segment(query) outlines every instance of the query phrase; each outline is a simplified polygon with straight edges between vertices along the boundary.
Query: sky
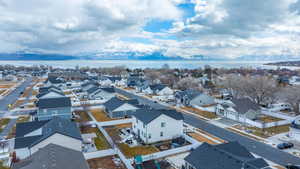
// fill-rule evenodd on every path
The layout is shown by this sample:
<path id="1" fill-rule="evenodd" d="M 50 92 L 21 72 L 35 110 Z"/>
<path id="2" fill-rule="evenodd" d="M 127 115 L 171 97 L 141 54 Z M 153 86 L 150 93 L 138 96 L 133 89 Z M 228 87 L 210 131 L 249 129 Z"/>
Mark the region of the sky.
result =
<path id="1" fill-rule="evenodd" d="M 300 0 L 0 0 L 0 53 L 12 53 L 22 51 L 42 53 L 52 53 L 74 55 L 105 53 L 118 53 L 135 52 L 145 54 L 159 52 L 168 57 L 175 57 L 192 58 L 198 55 L 210 57 L 226 58 L 251 57 L 255 58 L 264 57 L 283 57 L 287 56 L 300 59 Z"/>

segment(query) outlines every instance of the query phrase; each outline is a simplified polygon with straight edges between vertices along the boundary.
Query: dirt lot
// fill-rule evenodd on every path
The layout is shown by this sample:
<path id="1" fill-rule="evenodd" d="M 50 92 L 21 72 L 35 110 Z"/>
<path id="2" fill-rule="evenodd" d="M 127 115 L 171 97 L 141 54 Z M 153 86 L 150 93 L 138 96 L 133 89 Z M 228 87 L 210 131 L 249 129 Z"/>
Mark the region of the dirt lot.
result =
<path id="1" fill-rule="evenodd" d="M 201 116 L 209 119 L 213 119 L 217 118 L 217 115 L 216 114 L 212 112 L 204 111 L 194 108 L 190 107 L 185 107 L 181 109 L 197 114 Z"/>
<path id="2" fill-rule="evenodd" d="M 101 109 L 93 109 L 95 110 L 91 110 L 91 112 L 95 119 L 100 122 L 107 121 L 111 121 L 112 119 L 107 116 L 105 111 Z"/>
<path id="3" fill-rule="evenodd" d="M 211 139 L 209 139 L 199 134 L 195 133 L 188 133 L 188 135 L 200 142 L 206 142 L 206 143 L 214 145 L 217 144 L 216 142 Z"/>
<path id="4" fill-rule="evenodd" d="M 113 160 L 112 160 L 114 156 L 109 156 L 107 157 L 91 159 L 87 161 L 89 165 L 90 169 L 126 169 L 125 165 L 121 162 L 119 165 L 119 166 L 115 164 Z"/>

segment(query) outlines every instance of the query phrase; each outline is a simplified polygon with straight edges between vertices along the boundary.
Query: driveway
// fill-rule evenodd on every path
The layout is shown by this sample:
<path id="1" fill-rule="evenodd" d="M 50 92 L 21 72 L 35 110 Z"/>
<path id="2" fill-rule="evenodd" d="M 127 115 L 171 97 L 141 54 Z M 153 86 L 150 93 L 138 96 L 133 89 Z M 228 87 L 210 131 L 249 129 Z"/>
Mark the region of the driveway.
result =
<path id="1" fill-rule="evenodd" d="M 238 141 L 241 145 L 245 146 L 248 150 L 264 158 L 273 162 L 284 166 L 290 163 L 291 164 L 295 164 L 300 165 L 300 158 L 285 152 L 272 147 L 268 145 L 263 143 L 235 133 L 229 131 L 225 129 L 206 122 L 195 116 L 190 114 L 184 114 L 185 122 L 186 123 L 201 129 L 214 135 L 228 141 Z M 153 101 L 143 97 L 135 95 L 126 91 L 120 89 L 116 89 L 117 92 L 121 94 L 131 98 L 137 99 L 139 100 L 141 104 L 146 104 L 152 107 L 157 109 L 166 108 L 166 106 L 164 106 L 158 103 L 153 102 Z"/>

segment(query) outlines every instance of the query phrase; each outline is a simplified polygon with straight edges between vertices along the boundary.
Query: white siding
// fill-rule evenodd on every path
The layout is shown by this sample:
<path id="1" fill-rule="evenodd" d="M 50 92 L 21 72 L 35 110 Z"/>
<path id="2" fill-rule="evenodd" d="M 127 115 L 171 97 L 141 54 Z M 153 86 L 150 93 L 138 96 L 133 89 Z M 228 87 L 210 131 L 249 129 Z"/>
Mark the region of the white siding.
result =
<path id="1" fill-rule="evenodd" d="M 133 110 L 137 110 L 138 108 L 132 105 L 126 103 L 124 104 L 118 108 L 114 110 L 115 112 L 118 111 L 124 111 Z"/>
<path id="2" fill-rule="evenodd" d="M 75 150 L 80 151 L 82 150 L 82 142 L 80 140 L 70 137 L 60 134 L 57 133 L 49 137 L 41 142 L 37 144 L 31 148 L 31 153 L 37 152 L 39 148 L 42 148 L 46 146 L 51 143 L 58 145 Z"/>
<path id="3" fill-rule="evenodd" d="M 30 156 L 30 152 L 28 148 L 22 148 L 20 149 L 15 149 L 16 154 L 17 158 L 21 159 L 20 160 L 24 159 L 29 156 Z"/>
<path id="4" fill-rule="evenodd" d="M 179 137 L 183 134 L 183 121 L 181 120 L 176 120 L 165 115 L 161 115 L 148 124 L 147 124 L 144 129 L 144 125 L 140 120 L 137 125 L 136 120 L 134 117 L 133 128 L 134 126 L 136 127 L 132 129 L 137 135 L 138 133 L 138 128 L 140 131 L 140 136 L 142 140 L 146 143 L 152 143 L 161 141 L 168 140 Z M 165 127 L 161 127 L 161 123 L 165 123 Z M 161 132 L 163 132 L 163 136 L 161 136 Z M 150 138 L 148 137 L 151 136 Z"/>
<path id="5" fill-rule="evenodd" d="M 173 95 L 174 91 L 173 93 L 173 90 L 168 87 L 165 87 L 165 88 L 158 92 L 157 94 L 162 96 L 169 95 Z"/>

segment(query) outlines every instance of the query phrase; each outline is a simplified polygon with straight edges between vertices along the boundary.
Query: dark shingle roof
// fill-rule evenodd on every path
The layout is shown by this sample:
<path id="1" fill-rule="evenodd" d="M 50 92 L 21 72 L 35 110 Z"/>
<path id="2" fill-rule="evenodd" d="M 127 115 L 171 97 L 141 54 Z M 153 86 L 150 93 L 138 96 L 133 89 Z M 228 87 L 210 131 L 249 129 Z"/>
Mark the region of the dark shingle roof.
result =
<path id="1" fill-rule="evenodd" d="M 49 76 L 47 80 L 46 79 L 46 84 L 48 81 L 53 84 L 58 84 L 63 82 L 64 81 L 59 78 L 53 76 Z"/>
<path id="2" fill-rule="evenodd" d="M 104 104 L 105 108 L 109 111 L 112 111 L 116 109 L 126 103 L 131 105 L 136 106 L 139 104 L 138 100 L 134 99 L 128 100 L 122 100 L 116 97 L 114 97 L 112 98 L 106 102 Z"/>
<path id="3" fill-rule="evenodd" d="M 99 88 L 102 90 L 109 93 L 115 93 L 115 88 L 113 87 L 108 87 L 106 88 Z"/>
<path id="4" fill-rule="evenodd" d="M 77 129 L 76 123 L 72 122 L 69 120 L 58 117 L 55 117 L 51 120 L 42 121 L 36 122 L 37 121 L 32 122 L 28 122 L 24 124 L 22 123 L 17 124 L 16 131 L 15 149 L 16 148 L 20 148 L 33 146 L 38 143 L 52 135 L 56 133 L 57 133 L 71 137 L 77 139 L 82 140 L 81 135 L 78 128 Z M 42 128 L 42 134 L 40 135 L 26 137 L 24 136 L 40 128 Z M 24 128 L 21 127 L 26 127 Z"/>
<path id="5" fill-rule="evenodd" d="M 97 86 L 94 86 L 90 88 L 87 90 L 87 93 L 91 94 L 92 93 L 93 93 L 99 89 Z"/>
<path id="6" fill-rule="evenodd" d="M 265 160 L 259 158 L 255 158 L 247 149 L 242 146 L 237 142 L 230 142 L 218 145 L 211 145 L 204 143 L 193 151 L 192 153 L 185 158 L 185 161 L 192 165 L 197 169 L 204 169 L 202 168 L 209 169 L 241 169 L 244 164 L 244 168 L 251 169 L 260 169 L 268 166 Z"/>
<path id="7" fill-rule="evenodd" d="M 112 76 L 106 76 L 106 78 L 113 82 L 118 81 L 119 81 L 123 78 L 120 77 Z"/>
<path id="8" fill-rule="evenodd" d="M 177 92 L 176 95 L 180 97 L 181 98 L 185 97 L 189 99 L 190 100 L 191 100 L 198 96 L 202 94 L 202 92 L 192 89 L 188 89 L 186 90 Z"/>
<path id="9" fill-rule="evenodd" d="M 178 112 L 174 110 L 170 110 L 162 109 L 159 110 L 155 109 L 139 109 L 132 115 L 134 116 L 138 119 L 142 121 L 145 124 L 147 124 L 161 115 L 163 115 L 163 114 L 177 120 L 183 120 L 184 118 L 182 114 L 183 113 Z"/>
<path id="10" fill-rule="evenodd" d="M 242 98 L 236 99 L 238 98 L 234 98 L 230 101 L 235 105 L 234 108 L 237 112 L 244 114 L 245 113 L 246 113 L 250 110 L 256 110 L 254 111 L 260 110 L 260 106 L 254 102 L 252 101 L 248 98 Z"/>
<path id="11" fill-rule="evenodd" d="M 58 90 L 55 90 L 51 88 L 46 91 L 41 92 L 35 97 L 39 98 L 42 97 L 47 94 L 51 92 L 57 93 L 58 94 L 62 96 L 65 96 L 63 92 Z"/>
<path id="12" fill-rule="evenodd" d="M 57 145 L 53 144 L 50 144 L 38 150 L 38 151 L 28 158 L 17 163 L 13 164 L 12 169 L 40 169 L 44 168 L 51 169 L 89 169 L 88 165 L 82 153 L 74 150 Z"/>
<path id="13" fill-rule="evenodd" d="M 151 90 L 155 91 L 158 90 L 159 91 L 165 88 L 166 87 L 168 86 L 161 84 L 153 84 L 155 85 L 151 85 L 149 86 Z"/>
<path id="14" fill-rule="evenodd" d="M 41 109 L 51 108 L 66 107 L 71 107 L 71 101 L 69 97 L 60 97 L 58 98 L 49 98 L 39 99 L 37 103 L 38 108 Z"/>

